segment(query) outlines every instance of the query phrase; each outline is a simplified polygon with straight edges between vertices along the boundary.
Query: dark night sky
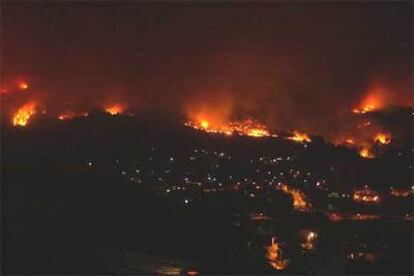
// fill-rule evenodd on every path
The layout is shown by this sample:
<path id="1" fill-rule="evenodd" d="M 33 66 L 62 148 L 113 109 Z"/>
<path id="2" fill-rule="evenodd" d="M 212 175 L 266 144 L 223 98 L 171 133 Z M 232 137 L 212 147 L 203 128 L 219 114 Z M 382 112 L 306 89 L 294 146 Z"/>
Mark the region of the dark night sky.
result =
<path id="1" fill-rule="evenodd" d="M 230 106 L 233 116 L 254 116 L 273 126 L 308 129 L 314 131 L 329 118 L 341 111 L 355 105 L 372 85 L 379 84 L 387 88 L 390 103 L 412 105 L 413 21 L 413 2 L 310 2 L 220 3 L 104 2 L 33 2 L 1 2 L 1 82 L 6 84 L 21 76 L 29 80 L 43 101 L 50 109 L 71 105 L 81 106 L 110 101 L 123 101 L 133 108 L 150 109 L 157 112 L 179 114 L 185 112 L 188 106 L 198 106 L 201 102 L 214 109 L 223 105 Z"/>

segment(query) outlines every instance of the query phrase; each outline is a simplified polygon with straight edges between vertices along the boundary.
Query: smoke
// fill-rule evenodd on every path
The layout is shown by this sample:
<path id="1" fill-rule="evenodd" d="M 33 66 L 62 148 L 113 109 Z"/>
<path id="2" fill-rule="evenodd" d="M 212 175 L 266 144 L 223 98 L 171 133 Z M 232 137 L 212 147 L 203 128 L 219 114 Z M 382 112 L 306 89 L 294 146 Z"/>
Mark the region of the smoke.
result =
<path id="1" fill-rule="evenodd" d="M 333 139 L 355 132 L 352 116 L 344 115 L 354 108 L 358 108 L 373 95 L 381 102 L 381 109 L 393 105 L 412 106 L 412 30 L 412 2 L 378 3 L 300 3 L 200 3 L 194 4 L 142 3 L 136 2 L 115 4 L 7 2 L 2 4 L 1 44 L 1 88 L 14 85 L 18 79 L 25 79 L 31 85 L 30 97 L 54 115 L 66 111 L 82 112 L 96 106 L 119 104 L 135 112 L 153 112 L 168 117 L 172 115 L 193 118 L 206 115 L 213 121 L 221 121 L 254 118 L 274 129 L 300 130 Z M 12 109 L 26 100 L 17 100 Z"/>

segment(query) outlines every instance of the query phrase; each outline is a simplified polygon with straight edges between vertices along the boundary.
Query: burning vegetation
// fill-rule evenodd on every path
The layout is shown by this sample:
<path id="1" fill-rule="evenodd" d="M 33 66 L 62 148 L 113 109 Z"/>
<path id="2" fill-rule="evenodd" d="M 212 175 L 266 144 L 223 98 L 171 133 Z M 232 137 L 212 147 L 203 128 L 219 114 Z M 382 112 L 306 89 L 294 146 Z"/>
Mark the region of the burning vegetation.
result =
<path id="1" fill-rule="evenodd" d="M 387 144 L 391 143 L 391 136 L 392 138 L 391 134 L 387 133 L 379 133 L 374 137 L 374 141 L 381 144 Z"/>
<path id="2" fill-rule="evenodd" d="M 29 122 L 30 118 L 36 113 L 36 103 L 32 102 L 31 102 L 29 103 L 28 103 L 19 108 L 15 114 L 13 115 L 12 124 L 15 126 L 26 126 Z"/>
<path id="3" fill-rule="evenodd" d="M 379 194 L 375 191 L 365 186 L 364 189 L 359 189 L 354 191 L 353 195 L 353 199 L 355 202 L 362 203 L 378 203 L 380 202 L 380 198 Z"/>
<path id="4" fill-rule="evenodd" d="M 270 266 L 275 269 L 278 270 L 282 270 L 286 268 L 288 264 L 289 261 L 283 257 L 283 252 L 280 243 L 278 242 L 277 241 L 275 237 L 272 237 L 270 246 L 266 247 L 267 252 L 266 253 L 266 257 Z"/>
<path id="5" fill-rule="evenodd" d="M 293 201 L 293 206 L 295 210 L 302 211 L 309 211 L 311 207 L 310 202 L 309 204 L 306 200 L 305 194 L 303 192 L 296 189 L 292 188 L 285 184 L 280 184 L 282 185 L 278 185 L 278 188 L 287 194 L 291 194 Z"/>
<path id="6" fill-rule="evenodd" d="M 311 140 L 309 136 L 305 133 L 299 131 L 295 131 L 294 130 L 293 135 L 293 136 L 287 138 L 289 139 L 298 142 L 311 142 Z"/>
<path id="7" fill-rule="evenodd" d="M 239 121 L 217 124 L 219 123 L 213 123 L 206 119 L 201 119 L 197 122 L 189 121 L 185 123 L 186 126 L 191 127 L 195 129 L 204 131 L 210 133 L 215 133 L 227 135 L 229 136 L 234 134 L 243 136 L 258 137 L 267 137 L 272 135 L 265 125 L 262 124 L 251 119 L 248 119 L 243 121 Z"/>
<path id="8" fill-rule="evenodd" d="M 118 104 L 114 104 L 116 105 L 112 105 L 105 108 L 105 112 L 111 115 L 118 115 L 124 112 L 124 107 Z"/>

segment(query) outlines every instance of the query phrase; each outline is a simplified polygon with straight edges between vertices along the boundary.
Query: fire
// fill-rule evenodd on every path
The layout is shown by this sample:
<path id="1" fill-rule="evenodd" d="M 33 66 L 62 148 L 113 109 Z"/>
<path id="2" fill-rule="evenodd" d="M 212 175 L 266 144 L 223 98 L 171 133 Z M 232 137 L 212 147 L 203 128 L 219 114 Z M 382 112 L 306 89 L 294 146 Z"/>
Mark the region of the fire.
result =
<path id="1" fill-rule="evenodd" d="M 359 155 L 364 158 L 371 159 L 375 157 L 375 155 L 374 154 L 370 152 L 369 148 L 365 147 L 363 148 L 359 151 Z"/>
<path id="2" fill-rule="evenodd" d="M 300 244 L 301 248 L 306 251 L 310 252 L 314 250 L 315 244 L 318 237 L 318 235 L 316 232 L 308 230 L 302 230 L 299 232 L 299 236 L 302 240 L 302 242 Z"/>
<path id="3" fill-rule="evenodd" d="M 60 114 L 58 117 L 59 120 L 64 121 L 73 119 L 77 117 L 85 117 L 89 115 L 89 113 L 87 112 L 76 113 L 74 112 L 68 111 L 70 112 L 65 112 Z"/>
<path id="4" fill-rule="evenodd" d="M 36 104 L 32 102 L 30 103 L 28 103 L 19 108 L 17 112 L 15 113 L 13 117 L 12 122 L 14 126 L 26 126 L 28 123 L 30 119 L 36 112 Z"/>
<path id="5" fill-rule="evenodd" d="M 289 137 L 288 138 L 288 139 L 298 142 L 311 142 L 311 140 L 309 136 L 305 133 L 297 131 L 294 131 L 293 136 Z"/>
<path id="6" fill-rule="evenodd" d="M 272 237 L 271 241 L 271 245 L 267 247 L 266 257 L 270 266 L 277 270 L 282 270 L 286 268 L 288 264 L 288 260 L 283 258 L 282 253 L 283 253 L 280 244 L 276 241 L 275 237 Z"/>
<path id="7" fill-rule="evenodd" d="M 353 201 L 361 203 L 361 202 L 366 203 L 379 203 L 380 199 L 380 197 L 378 193 L 366 187 L 363 189 L 359 190 L 355 190 L 353 194 Z"/>
<path id="8" fill-rule="evenodd" d="M 356 142 L 352 139 L 346 139 L 346 141 L 345 142 L 349 144 L 354 145 L 355 143 Z"/>
<path id="9" fill-rule="evenodd" d="M 374 137 L 374 141 L 379 143 L 382 144 L 389 144 L 391 141 L 391 136 L 392 135 L 383 133 L 379 133 Z"/>
<path id="10" fill-rule="evenodd" d="M 29 87 L 28 83 L 24 81 L 22 81 L 17 84 L 19 85 L 17 85 L 20 90 L 27 90 Z"/>
<path id="11" fill-rule="evenodd" d="M 118 115 L 124 111 L 124 108 L 120 105 L 113 105 L 108 107 L 104 110 L 111 115 Z"/>
<path id="12" fill-rule="evenodd" d="M 385 87 L 378 85 L 376 85 L 369 90 L 366 97 L 363 100 L 359 107 L 353 109 L 352 111 L 353 113 L 362 114 L 370 112 L 375 111 L 383 107 L 384 107 L 385 103 L 386 93 L 387 92 Z"/>
<path id="13" fill-rule="evenodd" d="M 404 189 L 400 188 L 401 189 L 395 188 L 391 188 L 391 192 L 390 192 L 392 196 L 397 197 L 408 197 L 412 192 L 413 194 L 413 190 L 408 189 Z"/>
<path id="14" fill-rule="evenodd" d="M 266 126 L 250 119 L 244 120 L 245 121 L 225 122 L 220 123 L 218 122 L 213 122 L 209 120 L 203 118 L 198 120 L 197 122 L 189 121 L 184 124 L 189 127 L 211 133 L 215 133 L 227 135 L 231 135 L 235 134 L 243 136 L 260 137 L 266 137 L 271 135 L 269 131 Z"/>
<path id="15" fill-rule="evenodd" d="M 306 199 L 304 193 L 298 190 L 288 187 L 288 185 L 284 184 L 283 184 L 278 187 L 284 192 L 291 195 L 293 200 L 294 209 L 298 210 L 299 211 L 308 211 L 310 208 L 310 204 L 306 202 Z"/>
<path id="16" fill-rule="evenodd" d="M 200 122 L 200 126 L 204 129 L 208 129 L 209 125 L 210 125 L 208 121 L 207 120 L 203 120 Z"/>

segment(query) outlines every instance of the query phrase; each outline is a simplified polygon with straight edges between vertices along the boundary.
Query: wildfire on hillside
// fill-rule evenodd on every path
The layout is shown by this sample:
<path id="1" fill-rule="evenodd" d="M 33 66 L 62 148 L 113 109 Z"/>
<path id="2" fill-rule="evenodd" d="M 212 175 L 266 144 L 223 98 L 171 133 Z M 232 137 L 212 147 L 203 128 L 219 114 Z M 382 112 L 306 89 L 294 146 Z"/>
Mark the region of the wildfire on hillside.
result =
<path id="1" fill-rule="evenodd" d="M 288 139 L 298 142 L 311 142 L 311 140 L 309 136 L 305 133 L 298 131 L 294 131 L 292 136 L 288 137 Z"/>
<path id="2" fill-rule="evenodd" d="M 266 258 L 270 266 L 277 270 L 282 270 L 286 268 L 289 262 L 288 259 L 283 258 L 283 252 L 280 244 L 275 237 L 272 237 L 270 246 L 266 247 Z"/>
<path id="3" fill-rule="evenodd" d="M 359 106 L 353 109 L 352 108 L 352 112 L 358 114 L 362 114 L 375 111 L 379 109 L 384 107 L 385 103 L 385 98 L 384 100 L 386 93 L 385 88 L 381 86 L 374 86 L 369 90 Z"/>
<path id="4" fill-rule="evenodd" d="M 251 119 L 248 119 L 243 121 L 239 121 L 223 123 L 214 123 L 206 119 L 201 119 L 197 122 L 189 121 L 184 124 L 189 127 L 211 133 L 216 133 L 220 134 L 229 135 L 229 136 L 234 134 L 243 136 L 260 137 L 267 137 L 272 135 L 265 125 L 262 124 Z"/>
<path id="5" fill-rule="evenodd" d="M 105 112 L 111 115 L 118 115 L 124 112 L 124 107 L 118 104 L 113 104 L 115 105 L 111 105 L 105 108 Z"/>
<path id="6" fill-rule="evenodd" d="M 380 198 L 379 194 L 375 191 L 371 189 L 366 186 L 364 189 L 359 189 L 354 191 L 353 194 L 353 199 L 355 202 L 362 203 L 379 203 L 380 199 Z"/>
<path id="7" fill-rule="evenodd" d="M 67 112 L 61 113 L 58 117 L 59 120 L 64 121 L 70 120 L 79 117 L 85 117 L 89 115 L 89 112 L 85 112 L 77 113 L 69 111 Z"/>
<path id="8" fill-rule="evenodd" d="M 26 126 L 29 122 L 30 118 L 36 113 L 36 103 L 34 102 L 29 102 L 20 107 L 17 111 L 13 116 L 12 120 L 12 124 L 15 126 Z"/>
<path id="9" fill-rule="evenodd" d="M 305 196 L 303 192 L 296 189 L 292 188 L 285 184 L 282 184 L 278 185 L 278 189 L 279 189 L 286 193 L 291 195 L 293 200 L 294 209 L 300 211 L 309 211 L 311 207 L 310 203 L 307 202 Z"/>
<path id="10" fill-rule="evenodd" d="M 391 143 L 391 134 L 387 133 L 379 133 L 374 137 L 374 141 L 379 143 L 382 144 L 387 144 Z"/>

